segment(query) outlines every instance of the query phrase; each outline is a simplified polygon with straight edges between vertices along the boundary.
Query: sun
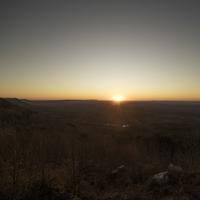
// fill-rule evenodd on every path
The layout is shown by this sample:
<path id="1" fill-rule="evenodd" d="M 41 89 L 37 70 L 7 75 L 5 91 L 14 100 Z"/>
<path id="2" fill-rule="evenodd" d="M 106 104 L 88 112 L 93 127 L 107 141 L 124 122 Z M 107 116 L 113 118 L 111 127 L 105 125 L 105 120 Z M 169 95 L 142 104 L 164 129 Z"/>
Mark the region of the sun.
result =
<path id="1" fill-rule="evenodd" d="M 114 96 L 113 96 L 112 100 L 117 103 L 119 103 L 123 101 L 124 101 L 124 97 L 121 95 L 116 95 Z"/>

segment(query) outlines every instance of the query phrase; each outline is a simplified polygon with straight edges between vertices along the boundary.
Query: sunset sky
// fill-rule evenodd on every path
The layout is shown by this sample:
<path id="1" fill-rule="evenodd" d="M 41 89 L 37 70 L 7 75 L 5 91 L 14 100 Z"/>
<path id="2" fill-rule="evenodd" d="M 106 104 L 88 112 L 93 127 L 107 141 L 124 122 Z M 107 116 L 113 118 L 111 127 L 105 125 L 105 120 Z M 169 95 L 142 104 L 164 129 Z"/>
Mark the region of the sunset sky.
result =
<path id="1" fill-rule="evenodd" d="M 34 1 L 6 0 L 0 2 L 0 97 L 13 97 L 31 99 L 110 99 L 115 95 L 119 95 L 128 100 L 200 100 L 200 1 L 186 0 L 142 0 L 122 1 L 114 0 L 101 1 L 75 0 Z"/>

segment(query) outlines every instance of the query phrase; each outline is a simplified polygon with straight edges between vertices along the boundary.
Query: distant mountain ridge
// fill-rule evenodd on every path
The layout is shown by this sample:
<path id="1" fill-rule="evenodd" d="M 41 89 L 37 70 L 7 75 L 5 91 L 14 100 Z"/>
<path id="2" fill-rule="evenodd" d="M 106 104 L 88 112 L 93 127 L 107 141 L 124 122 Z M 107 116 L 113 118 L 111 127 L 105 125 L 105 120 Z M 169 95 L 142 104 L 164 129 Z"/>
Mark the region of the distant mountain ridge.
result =
<path id="1" fill-rule="evenodd" d="M 7 107 L 5 108 L 16 106 L 24 106 L 28 105 L 28 103 L 29 101 L 24 99 L 12 98 L 0 98 L 0 107 L 5 107 L 3 108 Z"/>

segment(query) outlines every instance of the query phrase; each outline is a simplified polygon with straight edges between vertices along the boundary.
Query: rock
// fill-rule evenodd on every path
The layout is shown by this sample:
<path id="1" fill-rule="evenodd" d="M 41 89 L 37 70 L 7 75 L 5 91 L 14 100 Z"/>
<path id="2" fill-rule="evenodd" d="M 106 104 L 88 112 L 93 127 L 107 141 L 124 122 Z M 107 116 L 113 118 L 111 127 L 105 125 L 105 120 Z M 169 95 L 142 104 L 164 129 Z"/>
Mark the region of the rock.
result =
<path id="1" fill-rule="evenodd" d="M 163 171 L 165 172 L 161 172 L 157 174 L 156 174 L 150 179 L 150 183 L 152 184 L 163 185 L 168 184 L 169 180 L 169 176 L 168 171 Z"/>
<path id="2" fill-rule="evenodd" d="M 108 174 L 107 178 L 109 182 L 113 182 L 120 179 L 123 179 L 124 177 L 125 171 L 126 173 L 125 167 L 126 166 L 122 165 L 113 170 Z"/>
<path id="3" fill-rule="evenodd" d="M 178 181 L 183 173 L 183 169 L 179 166 L 173 165 L 175 164 L 170 163 L 168 167 L 168 170 L 166 171 L 161 172 L 157 174 L 153 175 L 153 177 L 151 177 L 149 182 L 151 186 L 152 185 L 160 185 L 160 186 L 174 183 L 178 182 Z"/>
<path id="4" fill-rule="evenodd" d="M 128 128 L 129 126 L 129 124 L 124 124 L 123 123 L 122 128 Z"/>
<path id="5" fill-rule="evenodd" d="M 125 167 L 125 165 L 122 165 L 118 167 L 110 173 L 112 173 L 112 175 L 113 175 L 117 174 L 123 171 L 124 171 Z"/>
<path id="6" fill-rule="evenodd" d="M 168 172 L 171 174 L 178 174 L 183 173 L 183 169 L 179 166 L 173 165 L 175 164 L 170 163 L 168 167 Z"/>
<path id="7" fill-rule="evenodd" d="M 179 184 L 184 175 L 184 173 L 183 169 L 179 166 L 177 166 L 171 163 L 170 165 L 169 163 L 168 170 L 170 182 L 170 184 Z"/>

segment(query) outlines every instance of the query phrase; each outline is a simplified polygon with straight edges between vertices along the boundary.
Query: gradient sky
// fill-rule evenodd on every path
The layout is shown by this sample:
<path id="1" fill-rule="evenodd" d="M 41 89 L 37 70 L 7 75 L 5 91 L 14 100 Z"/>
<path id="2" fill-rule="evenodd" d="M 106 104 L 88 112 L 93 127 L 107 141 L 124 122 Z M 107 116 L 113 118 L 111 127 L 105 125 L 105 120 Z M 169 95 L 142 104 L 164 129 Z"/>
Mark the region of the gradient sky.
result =
<path id="1" fill-rule="evenodd" d="M 200 100 L 200 5 L 199 0 L 172 0 L 135 0 L 130 1 L 122 0 L 103 1 L 73 0 L 36 1 L 4 0 L 0 2 L 0 96 L 33 99 L 111 99 L 113 95 L 119 94 L 130 100 Z"/>

